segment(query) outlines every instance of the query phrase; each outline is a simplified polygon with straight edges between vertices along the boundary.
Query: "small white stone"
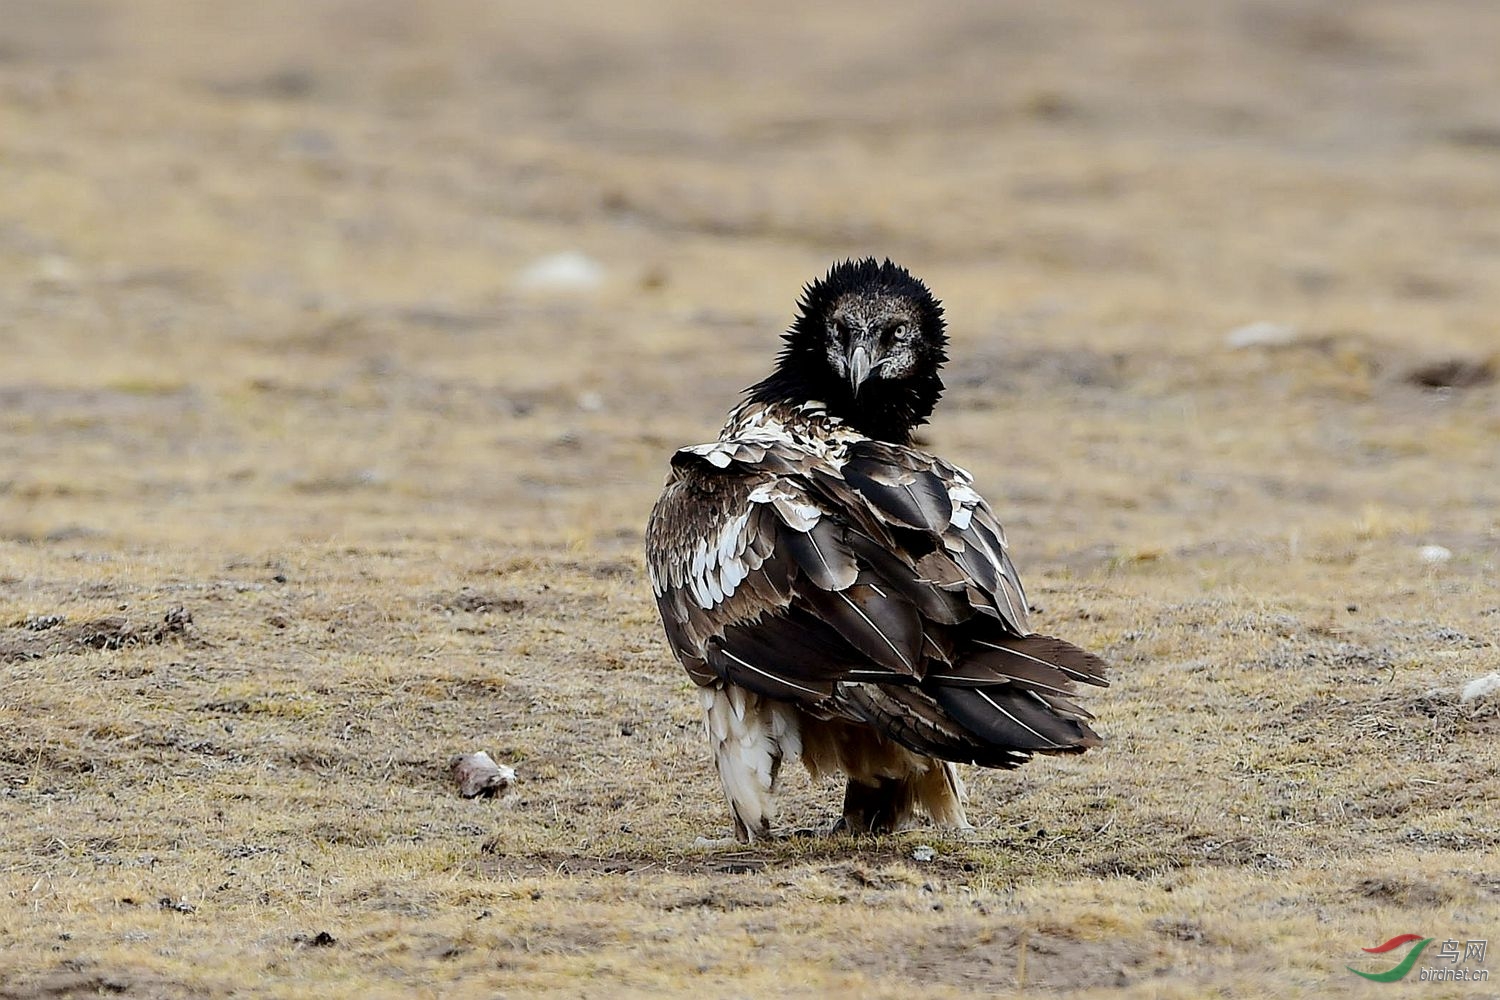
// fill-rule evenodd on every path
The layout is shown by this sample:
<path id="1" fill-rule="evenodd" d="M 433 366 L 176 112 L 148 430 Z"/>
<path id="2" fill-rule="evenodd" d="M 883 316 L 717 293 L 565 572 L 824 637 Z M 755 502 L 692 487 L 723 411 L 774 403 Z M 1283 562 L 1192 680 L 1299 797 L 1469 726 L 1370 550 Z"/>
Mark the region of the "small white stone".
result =
<path id="1" fill-rule="evenodd" d="M 1293 343 L 1297 338 L 1298 332 L 1295 327 L 1285 324 L 1268 321 L 1257 321 L 1239 327 L 1229 332 L 1225 338 L 1226 346 L 1237 350 L 1258 347 L 1268 347 L 1283 346 Z"/>
<path id="2" fill-rule="evenodd" d="M 914 861 L 925 863 L 933 861 L 937 857 L 937 852 L 932 846 L 923 844 L 915 846 L 912 851 L 912 857 Z"/>
<path id="3" fill-rule="evenodd" d="M 485 751 L 453 757 L 449 763 L 451 773 L 458 785 L 460 793 L 464 798 L 489 797 L 503 798 L 513 793 L 516 777 L 515 772 L 510 766 L 497 764 Z"/>
<path id="4" fill-rule="evenodd" d="M 697 836 L 690 847 L 694 850 L 706 851 L 729 847 L 739 847 L 738 843 L 733 837 L 721 838 L 710 838 L 702 836 Z"/>
<path id="5" fill-rule="evenodd" d="M 80 269 L 70 258 L 59 254 L 50 253 L 42 255 L 37 264 L 38 275 L 45 282 L 55 285 L 72 285 L 80 279 Z"/>
<path id="6" fill-rule="evenodd" d="M 1469 703 L 1500 693 L 1500 673 L 1492 673 L 1469 682 L 1463 687 L 1460 697 L 1461 703 Z"/>
<path id="7" fill-rule="evenodd" d="M 540 258 L 524 268 L 516 278 L 516 283 L 521 289 L 548 292 L 589 292 L 597 289 L 604 281 L 606 269 L 598 262 L 580 251 L 565 251 Z"/>
<path id="8" fill-rule="evenodd" d="M 1420 547 L 1418 554 L 1420 559 L 1424 562 L 1434 565 L 1445 563 L 1451 559 L 1453 554 L 1451 550 L 1441 545 L 1431 544 Z"/>

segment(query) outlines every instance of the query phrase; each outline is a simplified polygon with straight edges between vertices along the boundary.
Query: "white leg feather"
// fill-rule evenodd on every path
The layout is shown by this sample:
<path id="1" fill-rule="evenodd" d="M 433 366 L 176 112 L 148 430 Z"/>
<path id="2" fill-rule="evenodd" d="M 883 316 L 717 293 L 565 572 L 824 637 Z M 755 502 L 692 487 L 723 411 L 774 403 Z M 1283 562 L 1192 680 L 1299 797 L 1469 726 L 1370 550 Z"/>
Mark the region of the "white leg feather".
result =
<path id="1" fill-rule="evenodd" d="M 754 693 L 733 685 L 701 691 L 705 712 L 705 727 L 734 823 L 735 837 L 742 843 L 769 838 L 774 820 L 774 790 L 784 759 L 799 755 L 801 746 L 797 713 L 790 707 L 762 699 Z"/>

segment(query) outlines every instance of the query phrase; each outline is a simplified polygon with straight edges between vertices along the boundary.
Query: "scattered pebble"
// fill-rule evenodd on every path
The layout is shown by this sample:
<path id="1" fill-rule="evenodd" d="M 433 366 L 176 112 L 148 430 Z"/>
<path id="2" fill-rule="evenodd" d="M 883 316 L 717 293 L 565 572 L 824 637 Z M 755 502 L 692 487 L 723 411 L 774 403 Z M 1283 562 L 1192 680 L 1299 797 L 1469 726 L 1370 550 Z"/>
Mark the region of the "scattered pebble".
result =
<path id="1" fill-rule="evenodd" d="M 1257 321 L 1239 327 L 1229 332 L 1225 338 L 1226 345 L 1232 349 L 1238 350 L 1259 347 L 1285 346 L 1296 341 L 1298 334 L 1297 328 L 1289 325 L 1267 321 Z"/>
<path id="2" fill-rule="evenodd" d="M 1465 704 L 1487 698 L 1493 695 L 1500 694 L 1500 673 L 1492 673 L 1469 682 L 1463 687 L 1460 697 L 1460 701 Z"/>
<path id="3" fill-rule="evenodd" d="M 665 287 L 669 281 L 669 274 L 665 267 L 659 264 L 650 266 L 643 274 L 640 279 L 641 288 L 652 291 L 659 290 Z"/>
<path id="4" fill-rule="evenodd" d="M 48 285 L 55 287 L 71 286 L 77 283 L 82 275 L 79 267 L 68 257 L 57 254 L 45 254 L 37 261 L 37 272 L 39 280 Z"/>
<path id="5" fill-rule="evenodd" d="M 912 851 L 912 857 L 914 861 L 925 863 L 933 861 L 937 857 L 937 852 L 932 846 L 923 844 L 915 846 Z"/>
<path id="6" fill-rule="evenodd" d="M 516 775 L 511 767 L 497 764 L 486 752 L 480 751 L 469 755 L 455 756 L 449 763 L 450 771 L 458 784 L 460 793 L 464 798 L 487 797 L 504 797 L 510 793 L 514 786 Z"/>
<path id="7" fill-rule="evenodd" d="M 596 290 L 604 281 L 605 269 L 598 261 L 578 251 L 565 251 L 540 258 L 523 269 L 517 277 L 516 284 L 524 290 L 550 292 L 588 292 Z"/>
<path id="8" fill-rule="evenodd" d="M 1421 547 L 1418 552 L 1419 557 L 1423 562 L 1433 565 L 1439 565 L 1445 563 L 1451 559 L 1453 554 L 1451 550 L 1441 545 L 1429 544 Z"/>
<path id="9" fill-rule="evenodd" d="M 1497 359 L 1482 359 L 1452 358 L 1430 362 L 1416 367 L 1406 373 L 1405 378 L 1407 382 L 1424 388 L 1440 390 L 1469 388 L 1494 382 L 1497 376 Z"/>

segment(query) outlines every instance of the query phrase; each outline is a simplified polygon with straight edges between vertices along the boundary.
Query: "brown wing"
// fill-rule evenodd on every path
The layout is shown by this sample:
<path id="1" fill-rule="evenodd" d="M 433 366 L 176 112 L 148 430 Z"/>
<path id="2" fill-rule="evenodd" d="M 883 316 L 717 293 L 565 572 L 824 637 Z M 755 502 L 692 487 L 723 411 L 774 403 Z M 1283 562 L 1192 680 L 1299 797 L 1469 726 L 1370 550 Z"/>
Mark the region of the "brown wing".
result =
<path id="1" fill-rule="evenodd" d="M 672 478 L 652 514 L 647 535 L 648 566 L 665 627 L 674 651 L 699 685 L 722 678 L 770 697 L 797 702 L 816 714 L 841 716 L 870 724 L 912 750 L 949 759 L 1009 768 L 1038 752 L 1075 752 L 1097 742 L 1083 711 L 1066 700 L 1078 680 L 1102 685 L 1103 662 L 1064 642 L 1028 634 L 1025 597 L 1000 528 L 964 472 L 912 449 L 867 440 L 851 444 L 841 467 L 814 462 L 803 453 L 759 446 L 743 456 L 693 450 L 677 453 Z"/>

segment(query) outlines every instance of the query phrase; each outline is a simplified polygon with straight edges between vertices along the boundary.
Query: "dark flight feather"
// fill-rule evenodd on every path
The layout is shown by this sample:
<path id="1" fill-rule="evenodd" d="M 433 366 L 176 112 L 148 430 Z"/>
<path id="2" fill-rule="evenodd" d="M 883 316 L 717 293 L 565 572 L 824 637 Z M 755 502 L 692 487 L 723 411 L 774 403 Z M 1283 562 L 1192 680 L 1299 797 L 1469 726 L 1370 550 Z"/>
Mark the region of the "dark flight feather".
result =
<path id="1" fill-rule="evenodd" d="M 811 530 L 804 532 L 789 530 L 782 534 L 783 543 L 799 567 L 817 588 L 828 591 L 841 591 L 853 585 L 859 574 L 859 566 L 852 551 L 843 539 L 841 527 L 832 517 L 822 517 Z"/>
<path id="2" fill-rule="evenodd" d="M 950 524 L 952 502 L 942 480 L 928 468 L 908 467 L 910 451 L 903 455 L 891 446 L 872 441 L 860 448 L 850 447 L 850 456 L 842 468 L 842 478 L 887 519 L 910 528 L 939 533 Z"/>
<path id="3" fill-rule="evenodd" d="M 858 684 L 844 686 L 840 695 L 857 716 L 903 746 L 917 753 L 952 761 L 1002 768 L 1012 768 L 1030 758 L 1030 753 L 1018 752 L 1003 746 L 987 746 L 976 741 L 973 733 L 957 723 L 931 698 L 920 691 L 891 685 Z"/>
<path id="4" fill-rule="evenodd" d="M 986 744 L 1042 753 L 1076 753 L 1097 745 L 1098 737 L 1083 722 L 1058 715 L 1043 699 L 1031 692 L 1008 687 L 960 687 L 937 684 L 928 689 L 946 713 Z"/>
<path id="5" fill-rule="evenodd" d="M 810 610 L 835 630 L 852 646 L 871 661 L 894 673 L 920 677 L 924 672 L 920 652 L 922 644 L 922 623 L 915 607 L 892 591 L 884 591 L 871 583 L 831 592 L 816 586 L 799 590 L 799 596 Z"/>

